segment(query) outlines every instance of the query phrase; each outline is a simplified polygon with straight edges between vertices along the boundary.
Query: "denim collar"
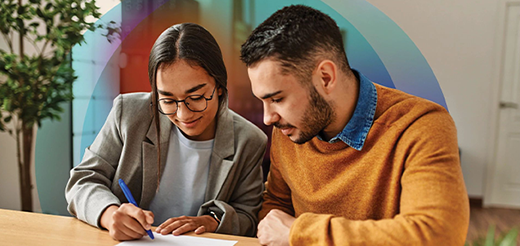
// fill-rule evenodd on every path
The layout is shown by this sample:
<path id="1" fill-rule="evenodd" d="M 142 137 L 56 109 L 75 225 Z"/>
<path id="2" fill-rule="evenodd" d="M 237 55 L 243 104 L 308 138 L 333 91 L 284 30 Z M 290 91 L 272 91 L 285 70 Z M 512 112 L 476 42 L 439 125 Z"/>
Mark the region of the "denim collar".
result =
<path id="1" fill-rule="evenodd" d="M 330 140 L 329 143 L 334 143 L 340 140 L 342 141 L 351 147 L 359 151 L 363 148 L 367 135 L 373 123 L 377 102 L 377 91 L 375 85 L 366 77 L 361 73 L 356 70 L 352 69 L 355 75 L 359 80 L 359 94 L 358 99 L 353 116 L 341 132 Z M 323 140 L 318 134 L 318 139 L 323 141 Z"/>

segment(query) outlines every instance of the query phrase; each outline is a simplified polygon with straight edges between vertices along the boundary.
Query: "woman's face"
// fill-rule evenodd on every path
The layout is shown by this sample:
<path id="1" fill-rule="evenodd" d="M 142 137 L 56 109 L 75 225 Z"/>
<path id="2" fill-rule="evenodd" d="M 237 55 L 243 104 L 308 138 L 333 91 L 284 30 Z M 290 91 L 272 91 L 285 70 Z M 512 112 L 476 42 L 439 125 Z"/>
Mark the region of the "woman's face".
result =
<path id="1" fill-rule="evenodd" d="M 184 134 L 188 139 L 200 141 L 213 139 L 215 135 L 216 125 L 216 116 L 219 106 L 219 97 L 222 92 L 219 87 L 214 91 L 216 84 L 215 80 L 202 68 L 195 65 L 191 65 L 182 59 L 170 65 L 160 66 L 157 72 L 157 82 L 158 98 L 161 102 L 160 105 L 165 105 L 162 107 L 174 107 L 175 102 L 171 100 L 184 100 L 191 96 L 200 102 L 196 104 L 207 102 L 207 108 L 201 112 L 194 112 L 187 108 L 185 102 L 177 102 L 178 107 L 176 113 L 167 116 Z M 211 100 L 205 100 L 211 98 L 213 90 L 214 94 Z M 190 104 L 194 108 L 195 103 Z"/>

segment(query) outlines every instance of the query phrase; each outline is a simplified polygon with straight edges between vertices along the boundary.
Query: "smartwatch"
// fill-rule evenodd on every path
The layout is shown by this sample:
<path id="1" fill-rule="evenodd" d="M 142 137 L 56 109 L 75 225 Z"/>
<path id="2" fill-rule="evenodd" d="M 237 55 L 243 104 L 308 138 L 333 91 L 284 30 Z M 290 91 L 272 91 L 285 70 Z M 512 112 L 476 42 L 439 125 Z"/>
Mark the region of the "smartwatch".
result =
<path id="1" fill-rule="evenodd" d="M 219 225 L 220 225 L 221 220 L 220 220 L 215 212 L 210 210 L 209 213 L 210 217 L 211 216 L 216 220 Z"/>

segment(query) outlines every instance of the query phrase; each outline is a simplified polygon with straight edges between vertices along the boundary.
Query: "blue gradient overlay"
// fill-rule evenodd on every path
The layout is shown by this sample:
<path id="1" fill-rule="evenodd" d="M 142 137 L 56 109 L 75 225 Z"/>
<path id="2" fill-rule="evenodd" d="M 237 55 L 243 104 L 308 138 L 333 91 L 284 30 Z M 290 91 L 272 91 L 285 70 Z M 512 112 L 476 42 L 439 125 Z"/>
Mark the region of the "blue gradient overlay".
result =
<path id="1" fill-rule="evenodd" d="M 331 0 L 283 1 L 269 0 L 267 1 L 255 1 L 254 26 L 259 24 L 277 10 L 292 4 L 304 4 L 320 10 L 335 19 L 339 26 L 345 33 L 345 41 L 347 55 L 351 66 L 359 70 L 371 80 L 382 85 L 400 90 L 435 102 L 447 108 L 445 100 L 437 80 L 425 58 L 413 42 L 396 23 L 375 7 L 364 0 Z M 112 105 L 111 99 L 119 93 L 119 81 L 117 81 L 117 68 L 112 68 L 107 64 L 118 63 L 120 45 L 125 36 L 115 42 L 110 43 L 98 33 L 87 31 L 84 36 L 87 43 L 73 48 L 73 67 L 76 71 L 78 79 L 74 86 L 74 94 L 93 99 L 102 98 L 107 100 L 97 100 L 97 104 L 91 99 L 85 104 L 79 105 L 74 107 L 73 115 L 75 132 L 97 133 L 102 126 Z M 74 165 L 79 164 L 85 150 L 94 140 L 95 134 L 76 136 L 74 143 Z M 97 23 L 105 24 L 114 19 L 121 19 L 122 2 L 100 18 Z M 124 23 L 128 27 L 133 28 L 155 11 L 159 6 L 150 10 L 141 12 L 131 23 Z M 81 60 L 92 60 L 95 64 L 94 69 L 89 65 Z"/>

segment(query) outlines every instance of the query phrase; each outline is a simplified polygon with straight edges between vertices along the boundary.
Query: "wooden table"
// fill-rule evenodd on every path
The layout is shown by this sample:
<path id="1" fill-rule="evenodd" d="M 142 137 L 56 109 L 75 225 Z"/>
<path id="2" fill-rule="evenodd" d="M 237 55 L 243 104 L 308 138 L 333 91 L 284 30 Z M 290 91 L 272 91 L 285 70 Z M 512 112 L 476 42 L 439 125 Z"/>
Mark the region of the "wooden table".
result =
<path id="1" fill-rule="evenodd" d="M 93 227 L 75 218 L 71 217 L 59 216 L 0 209 L 0 245 L 57 245 L 117 245 L 119 242 L 111 238 L 107 231 Z M 260 245 L 257 238 L 243 237 L 211 233 L 205 233 L 201 235 L 196 235 L 192 233 L 185 234 L 188 235 L 227 240 L 239 241 L 235 246 L 256 246 Z"/>

